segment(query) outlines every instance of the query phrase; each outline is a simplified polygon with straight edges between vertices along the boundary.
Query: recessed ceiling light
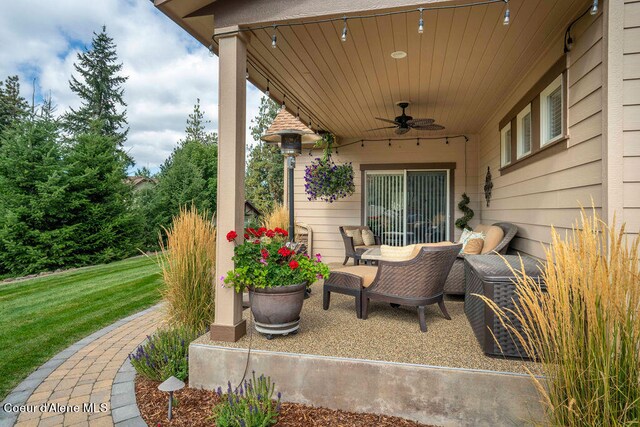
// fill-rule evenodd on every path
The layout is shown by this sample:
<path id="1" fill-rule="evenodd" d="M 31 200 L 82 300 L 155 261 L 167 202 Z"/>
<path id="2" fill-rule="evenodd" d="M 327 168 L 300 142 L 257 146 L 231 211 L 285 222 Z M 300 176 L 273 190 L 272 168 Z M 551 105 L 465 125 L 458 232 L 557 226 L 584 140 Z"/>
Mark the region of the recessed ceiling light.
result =
<path id="1" fill-rule="evenodd" d="M 395 51 L 391 53 L 391 57 L 395 59 L 401 59 L 406 57 L 407 55 L 407 53 L 403 51 Z"/>

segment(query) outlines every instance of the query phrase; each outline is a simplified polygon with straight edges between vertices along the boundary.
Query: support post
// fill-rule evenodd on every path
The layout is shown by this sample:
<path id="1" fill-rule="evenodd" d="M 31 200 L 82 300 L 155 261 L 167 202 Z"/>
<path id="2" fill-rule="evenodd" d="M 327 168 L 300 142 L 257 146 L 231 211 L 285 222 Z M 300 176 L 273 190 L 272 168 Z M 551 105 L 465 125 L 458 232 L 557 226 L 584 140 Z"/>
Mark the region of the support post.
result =
<path id="1" fill-rule="evenodd" d="M 288 199 L 289 221 L 289 241 L 293 242 L 295 238 L 294 205 L 294 179 L 295 157 L 291 156 L 286 158 L 288 173 Z"/>
<path id="2" fill-rule="evenodd" d="M 217 209 L 216 277 L 224 275 L 235 267 L 232 260 L 234 245 L 226 240 L 226 234 L 231 230 L 235 230 L 242 236 L 244 227 L 244 205 L 245 199 L 244 185 L 246 140 L 245 142 L 246 112 L 246 35 L 237 33 L 219 38 L 219 95 L 218 166 Z M 226 288 L 216 279 L 215 300 L 215 320 L 211 327 L 210 335 L 212 340 L 232 342 L 236 341 L 246 334 L 246 322 L 242 316 L 242 295 L 237 293 L 231 288 Z"/>

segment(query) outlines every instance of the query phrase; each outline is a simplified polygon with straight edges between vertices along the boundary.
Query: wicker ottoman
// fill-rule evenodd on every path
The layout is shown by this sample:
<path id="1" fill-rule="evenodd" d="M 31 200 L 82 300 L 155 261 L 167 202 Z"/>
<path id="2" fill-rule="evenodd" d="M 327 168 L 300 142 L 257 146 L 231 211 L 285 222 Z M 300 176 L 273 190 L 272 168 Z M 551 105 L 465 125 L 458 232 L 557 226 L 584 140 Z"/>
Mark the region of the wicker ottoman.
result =
<path id="1" fill-rule="evenodd" d="M 323 309 L 328 311 L 330 303 L 330 294 L 333 292 L 354 296 L 356 313 L 358 319 L 362 319 L 362 297 L 364 286 L 369 284 L 375 274 L 377 267 L 369 266 L 352 266 L 339 269 L 331 272 L 329 278 L 325 279 L 323 289 Z"/>
<path id="2" fill-rule="evenodd" d="M 485 354 L 492 356 L 502 356 L 528 359 L 519 340 L 504 326 L 483 300 L 474 294 L 482 295 L 494 301 L 500 308 L 513 310 L 517 303 L 517 296 L 515 292 L 514 276 L 510 269 L 502 258 L 498 256 L 483 256 L 467 256 L 465 260 L 465 276 L 466 286 L 464 311 Z M 534 258 L 524 256 L 522 260 L 526 274 L 540 282 L 540 262 Z M 505 255 L 506 261 L 518 272 L 521 268 L 519 256 Z M 512 316 L 508 316 L 512 325 L 519 329 L 520 325 Z"/>

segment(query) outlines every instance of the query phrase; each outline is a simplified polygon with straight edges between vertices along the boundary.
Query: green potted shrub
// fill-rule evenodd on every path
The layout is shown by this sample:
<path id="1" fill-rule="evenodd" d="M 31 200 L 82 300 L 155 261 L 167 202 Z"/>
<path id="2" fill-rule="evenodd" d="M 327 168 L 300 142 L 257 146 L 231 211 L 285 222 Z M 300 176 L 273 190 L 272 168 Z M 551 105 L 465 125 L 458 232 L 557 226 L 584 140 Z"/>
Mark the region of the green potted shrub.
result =
<path id="1" fill-rule="evenodd" d="M 236 240 L 241 239 L 235 231 L 230 231 L 226 237 L 228 241 L 235 244 L 233 261 L 236 267 L 222 278 L 224 284 L 232 287 L 239 293 L 248 288 L 255 329 L 270 339 L 275 335 L 285 335 L 297 333 L 306 288 L 316 280 L 328 277 L 329 273 L 328 267 L 321 262 L 321 255 L 317 254 L 312 258 L 298 251 L 296 245 L 286 241 L 288 232 L 278 227 L 272 230 L 262 227 L 258 229 L 248 228 L 244 234 L 244 238 L 239 244 Z"/>

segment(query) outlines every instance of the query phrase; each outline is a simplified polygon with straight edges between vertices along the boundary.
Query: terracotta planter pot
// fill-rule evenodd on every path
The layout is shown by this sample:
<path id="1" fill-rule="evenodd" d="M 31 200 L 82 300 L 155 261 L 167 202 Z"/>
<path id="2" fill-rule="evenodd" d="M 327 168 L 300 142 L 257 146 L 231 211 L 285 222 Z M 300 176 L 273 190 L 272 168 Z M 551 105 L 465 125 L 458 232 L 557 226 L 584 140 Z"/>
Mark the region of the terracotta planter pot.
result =
<path id="1" fill-rule="evenodd" d="M 302 308 L 305 294 L 306 284 L 302 284 L 260 289 L 249 289 L 249 295 L 251 308 L 254 319 L 255 329 L 259 332 L 264 334 L 269 339 L 273 338 L 273 335 L 285 335 L 298 333 L 300 314 Z"/>

